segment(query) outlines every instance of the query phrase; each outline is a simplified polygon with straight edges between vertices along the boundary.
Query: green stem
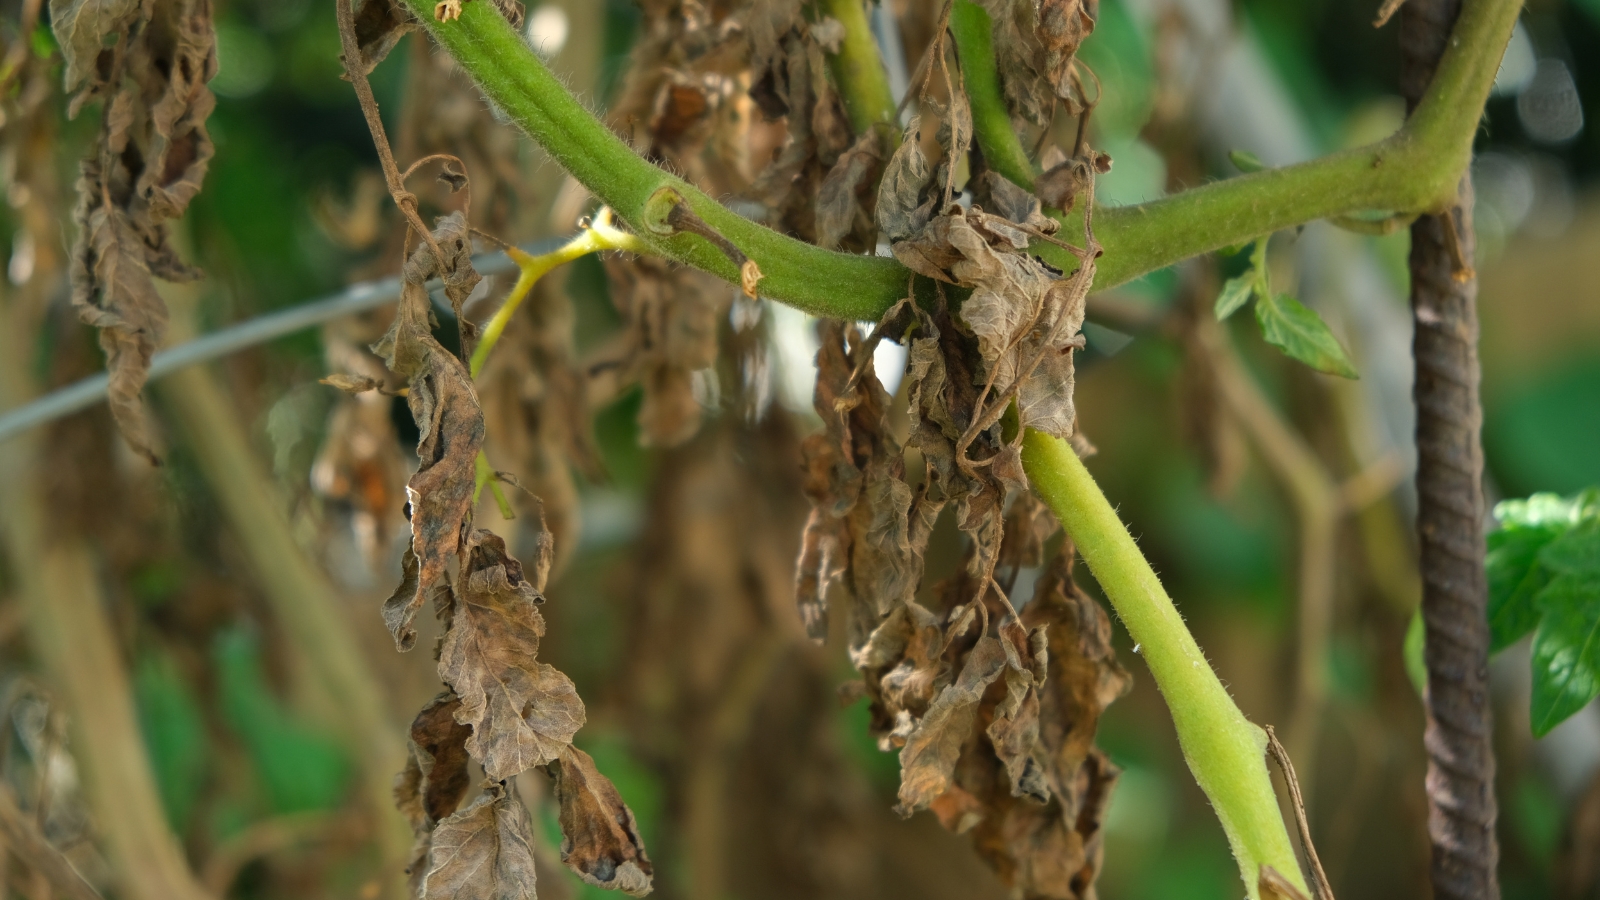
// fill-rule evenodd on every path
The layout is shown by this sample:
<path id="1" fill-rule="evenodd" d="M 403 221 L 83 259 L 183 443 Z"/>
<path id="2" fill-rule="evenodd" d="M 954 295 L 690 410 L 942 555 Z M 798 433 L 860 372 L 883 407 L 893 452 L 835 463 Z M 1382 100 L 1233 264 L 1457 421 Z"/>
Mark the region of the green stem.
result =
<path id="1" fill-rule="evenodd" d="M 1429 92 L 1402 131 L 1382 142 L 1298 165 L 1227 179 L 1146 204 L 1096 211 L 1096 233 L 1106 252 L 1098 264 L 1097 287 L 1105 289 L 1180 260 L 1317 219 L 1377 209 L 1405 213 L 1441 208 L 1449 202 L 1470 156 L 1471 140 L 1522 0 L 1467 0 Z M 456 22 L 436 23 L 430 0 L 404 1 L 497 105 L 573 175 L 627 221 L 638 227 L 647 200 L 660 187 L 671 187 L 683 196 L 697 215 L 757 262 L 766 277 L 761 284 L 765 296 L 813 313 L 860 320 L 877 319 L 905 294 L 909 271 L 894 260 L 821 250 L 739 217 L 708 196 L 636 155 L 568 92 L 489 3 L 467 4 Z M 737 283 L 740 273 L 716 247 L 695 235 L 647 238 L 659 252 Z M 1035 249 L 1054 265 L 1076 269 L 1076 259 L 1048 244 Z M 979 49 L 960 40 L 956 44 L 970 74 Z M 985 126 L 979 140 L 999 142 L 1003 129 Z"/>
<path id="2" fill-rule="evenodd" d="M 951 11 L 950 26 L 960 63 L 962 77 L 972 111 L 975 134 L 986 164 L 1018 186 L 1032 190 L 1037 169 L 1014 131 L 1010 114 L 1003 98 L 993 47 L 991 18 L 982 7 L 967 0 L 955 0 Z"/>
<path id="3" fill-rule="evenodd" d="M 841 96 L 854 133 L 860 136 L 875 128 L 888 140 L 885 146 L 892 148 L 898 141 L 898 128 L 895 121 L 896 104 L 879 51 L 868 21 L 863 0 L 819 0 L 818 7 L 822 13 L 837 20 L 844 27 L 845 35 L 838 52 L 828 57 L 835 85 Z"/>
<path id="4" fill-rule="evenodd" d="M 1135 641 L 1169 707 L 1184 756 L 1222 824 L 1241 870 L 1249 898 L 1258 898 L 1259 867 L 1267 864 L 1305 889 L 1293 847 L 1281 817 L 1265 759 L 1266 733 L 1245 718 L 1204 656 L 1148 561 L 1077 455 L 1063 441 L 1030 429 L 1024 437 L 1023 463 L 1034 489 L 1055 513 Z"/>

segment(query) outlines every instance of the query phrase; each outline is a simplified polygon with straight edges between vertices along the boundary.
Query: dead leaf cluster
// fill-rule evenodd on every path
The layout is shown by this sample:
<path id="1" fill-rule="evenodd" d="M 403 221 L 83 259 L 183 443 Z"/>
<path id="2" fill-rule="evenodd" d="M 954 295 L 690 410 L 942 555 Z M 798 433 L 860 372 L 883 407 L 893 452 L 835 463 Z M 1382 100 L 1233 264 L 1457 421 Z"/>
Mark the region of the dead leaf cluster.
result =
<path id="1" fill-rule="evenodd" d="M 1065 101 L 1069 114 L 1078 116 L 1089 103 L 1075 67 L 1077 48 L 1093 31 L 1098 13 L 1098 0 L 980 0 L 994 23 L 993 39 L 997 68 L 1005 99 L 1013 117 L 1042 128 L 1050 125 L 1058 100 Z"/>
<path id="2" fill-rule="evenodd" d="M 113 415 L 130 446 L 157 463 L 156 443 L 144 415 L 141 394 L 152 356 L 164 337 L 168 313 L 153 280 L 190 281 L 200 276 L 170 244 L 167 223 L 181 215 L 199 190 L 214 149 L 205 125 L 215 101 L 206 84 L 218 69 L 210 0 L 51 0 L 52 23 L 63 54 L 65 87 L 73 95 L 68 114 L 74 116 L 92 101 L 104 101 L 100 133 L 89 158 L 81 163 L 73 219 L 78 231 L 71 254 L 72 303 L 83 321 L 98 328 L 111 380 L 108 391 Z"/>

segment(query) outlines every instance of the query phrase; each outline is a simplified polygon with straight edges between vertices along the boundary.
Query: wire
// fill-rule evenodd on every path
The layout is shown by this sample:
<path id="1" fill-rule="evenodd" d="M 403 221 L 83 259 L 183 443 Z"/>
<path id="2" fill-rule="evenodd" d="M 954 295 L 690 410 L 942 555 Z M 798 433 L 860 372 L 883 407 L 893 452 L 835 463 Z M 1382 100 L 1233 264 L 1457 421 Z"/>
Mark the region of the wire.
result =
<path id="1" fill-rule="evenodd" d="M 153 381 L 182 368 L 209 361 L 336 319 L 397 302 L 402 282 L 398 276 L 354 285 L 339 293 L 248 320 L 154 354 L 147 380 Z M 106 396 L 109 377 L 102 372 L 59 389 L 22 406 L 0 414 L 0 443 L 103 401 Z M 476 255 L 472 264 L 484 277 L 516 271 L 516 265 L 502 252 Z M 522 248 L 534 256 L 548 253 L 562 246 L 562 239 L 549 239 Z M 438 281 L 428 283 L 436 307 L 446 318 L 454 315 L 439 295 Z"/>

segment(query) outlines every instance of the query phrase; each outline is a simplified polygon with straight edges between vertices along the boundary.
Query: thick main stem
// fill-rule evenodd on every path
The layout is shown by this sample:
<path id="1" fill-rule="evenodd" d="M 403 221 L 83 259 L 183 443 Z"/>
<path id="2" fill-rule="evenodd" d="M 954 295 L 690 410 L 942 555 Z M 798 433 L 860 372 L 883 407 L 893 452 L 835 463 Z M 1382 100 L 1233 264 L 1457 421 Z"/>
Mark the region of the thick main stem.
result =
<path id="1" fill-rule="evenodd" d="M 1437 900 L 1498 900 L 1496 807 L 1488 669 L 1490 639 L 1484 561 L 1480 379 L 1477 349 L 1476 283 L 1470 268 L 1474 251 L 1471 178 L 1462 176 L 1452 206 L 1441 215 L 1423 216 L 1412 226 L 1410 260 L 1414 336 L 1419 550 L 1427 679 L 1424 741 L 1428 756 L 1426 780 L 1433 889 Z M 1446 48 L 1454 21 L 1470 12 L 1456 0 L 1412 0 L 1401 10 L 1402 93 L 1415 105 Z"/>
<path id="2" fill-rule="evenodd" d="M 1383 142 L 1296 165 L 1228 179 L 1139 206 L 1096 210 L 1095 230 L 1105 252 L 1097 267 L 1097 288 L 1107 288 L 1189 257 L 1320 218 L 1377 209 L 1404 212 L 1435 210 L 1447 205 L 1469 157 L 1472 137 L 1522 0 L 1468 0 L 1426 98 L 1402 130 Z M 878 319 L 904 295 L 909 271 L 892 259 L 824 251 L 742 218 L 707 195 L 643 160 L 578 103 L 489 3 L 466 4 L 458 21 L 436 23 L 431 0 L 404 0 L 406 4 L 497 105 L 545 148 L 557 162 L 638 230 L 648 198 L 663 186 L 676 190 L 699 217 L 760 265 L 763 295 L 812 313 L 850 319 Z M 663 253 L 737 284 L 740 273 L 714 245 L 692 234 L 648 239 Z M 1058 268 L 1076 269 L 1077 259 L 1045 243 L 1033 249 Z M 975 51 L 957 44 L 965 60 Z"/>
<path id="3" fill-rule="evenodd" d="M 1024 437 L 1023 462 L 1033 488 L 1050 505 L 1140 649 L 1169 707 L 1185 758 L 1221 822 L 1240 869 L 1250 899 L 1259 897 L 1260 866 L 1270 865 L 1305 891 L 1305 884 L 1277 803 L 1265 759 L 1267 740 L 1264 731 L 1244 717 L 1209 664 L 1147 560 L 1075 452 L 1061 440 L 1030 429 Z"/>

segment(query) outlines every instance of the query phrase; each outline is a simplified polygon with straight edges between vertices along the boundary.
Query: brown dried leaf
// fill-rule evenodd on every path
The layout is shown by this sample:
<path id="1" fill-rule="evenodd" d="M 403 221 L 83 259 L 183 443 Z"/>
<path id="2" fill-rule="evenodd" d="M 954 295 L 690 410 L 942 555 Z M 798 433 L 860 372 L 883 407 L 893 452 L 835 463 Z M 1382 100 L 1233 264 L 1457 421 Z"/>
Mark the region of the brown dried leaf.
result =
<path id="1" fill-rule="evenodd" d="M 399 309 L 390 331 L 373 348 L 393 372 L 408 382 L 407 402 L 420 433 L 417 450 L 420 467 L 407 483 L 412 542 L 419 569 L 410 600 L 399 630 L 391 621 L 391 630 L 403 650 L 410 644 L 401 638 L 427 590 L 445 573 L 448 560 L 456 555 L 471 520 L 476 458 L 484 441 L 484 421 L 473 383 L 462 360 L 449 352 L 431 335 L 429 301 L 425 283 L 439 276 L 452 303 L 458 308 L 480 278 L 471 266 L 467 222 L 459 212 L 437 221 L 433 238 L 447 257 L 441 264 L 426 241 L 418 246 L 405 265 Z M 392 597 L 385 609 L 399 602 Z"/>
<path id="2" fill-rule="evenodd" d="M 926 807 L 950 786 L 956 763 L 977 719 L 978 707 L 988 686 L 1001 676 L 1007 659 L 999 640 L 983 636 L 970 652 L 956 682 L 944 688 L 923 716 L 900 753 L 901 781 L 897 810 L 903 817 Z"/>
<path id="3" fill-rule="evenodd" d="M 532 838 L 525 810 L 508 793 L 504 786 L 495 784 L 466 809 L 441 822 L 433 831 L 421 893 L 423 900 L 536 900 L 536 879 Z"/>
<path id="4" fill-rule="evenodd" d="M 419 24 L 398 0 L 358 0 L 353 12 L 353 22 L 363 71 L 369 74 L 386 57 L 405 35 L 419 28 Z"/>
<path id="5" fill-rule="evenodd" d="M 102 55 L 108 60 L 121 48 L 106 46 L 106 37 L 129 35 L 135 24 L 149 18 L 153 0 L 50 0 L 50 21 L 64 60 L 64 90 L 69 93 L 86 81 L 100 79 Z"/>
<path id="6" fill-rule="evenodd" d="M 648 894 L 652 888 L 653 868 L 642 841 L 632 812 L 623 801 L 611 781 L 597 771 L 591 756 L 569 745 L 562 748 L 560 756 L 546 767 L 554 783 L 555 798 L 560 806 L 559 823 L 563 833 L 560 858 L 565 865 L 587 883 L 637 896 Z"/>
<path id="7" fill-rule="evenodd" d="M 546 626 L 536 606 L 544 600 L 524 576 L 521 564 L 507 553 L 502 538 L 481 529 L 473 535 L 466 565 L 457 580 L 453 620 L 441 647 L 439 669 L 441 677 L 462 699 L 457 721 L 474 729 L 466 747 L 492 780 L 502 781 L 528 769 L 556 760 L 585 721 L 585 710 L 571 681 L 557 669 L 534 659 Z"/>
<path id="8" fill-rule="evenodd" d="M 345 373 L 334 373 L 319 380 L 321 383 L 351 394 L 358 394 L 381 388 L 385 382 L 378 379 L 362 375 L 353 375 Z"/>
<path id="9" fill-rule="evenodd" d="M 907 128 L 904 140 L 891 157 L 880 183 L 876 211 L 877 224 L 881 235 L 892 242 L 903 240 L 921 232 L 932 216 L 937 199 L 927 195 L 933 177 L 927 159 L 921 148 L 919 133 L 920 119 L 914 118 Z"/>
<path id="10" fill-rule="evenodd" d="M 443 692 L 419 712 L 410 727 L 408 765 L 397 781 L 395 789 L 397 805 L 418 831 L 426 830 L 455 813 L 470 784 L 466 743 L 472 732 L 470 728 L 457 722 L 454 717 L 460 706 L 460 699 L 450 692 Z"/>
<path id="11" fill-rule="evenodd" d="M 182 262 L 168 241 L 165 223 L 181 214 L 200 187 L 214 148 L 204 126 L 215 102 L 205 84 L 216 72 L 215 38 L 208 1 L 176 0 L 161 4 L 107 0 L 54 0 L 51 6 L 54 26 L 65 56 L 67 89 L 80 88 L 68 111 L 73 116 L 90 100 L 107 97 L 97 146 L 81 166 L 74 220 L 79 232 L 72 252 L 73 306 L 84 321 L 100 329 L 110 376 L 109 391 L 113 415 L 131 446 L 156 462 L 154 444 L 143 415 L 141 393 L 152 354 L 163 338 L 167 313 L 152 280 L 189 281 L 200 274 Z"/>
<path id="12" fill-rule="evenodd" d="M 816 199 L 817 233 L 818 244 L 827 249 L 836 249 L 848 235 L 858 235 L 862 247 L 876 243 L 872 219 L 862 204 L 862 193 L 870 186 L 880 160 L 878 134 L 870 131 L 861 136 L 851 148 L 841 155 L 823 180 Z"/>

